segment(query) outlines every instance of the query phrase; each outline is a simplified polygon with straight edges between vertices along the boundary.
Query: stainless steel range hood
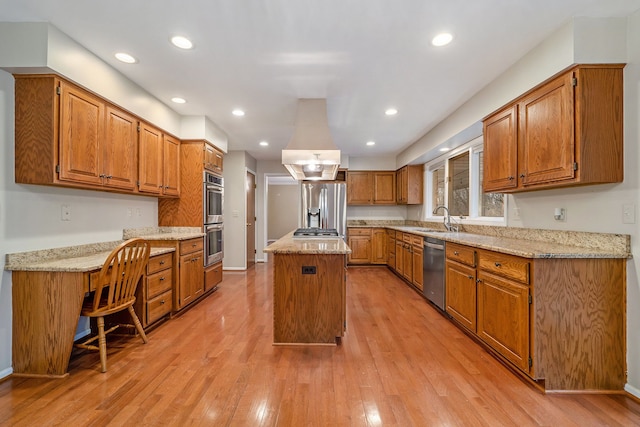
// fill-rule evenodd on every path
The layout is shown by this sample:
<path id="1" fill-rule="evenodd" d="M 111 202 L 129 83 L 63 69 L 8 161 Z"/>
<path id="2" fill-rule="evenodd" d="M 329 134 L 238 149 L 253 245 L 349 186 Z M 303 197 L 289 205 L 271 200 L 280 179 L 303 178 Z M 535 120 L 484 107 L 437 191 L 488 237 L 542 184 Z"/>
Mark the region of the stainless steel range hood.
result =
<path id="1" fill-rule="evenodd" d="M 294 133 L 286 149 L 282 150 L 282 163 L 296 180 L 334 180 L 336 176 L 340 162 L 340 152 L 335 145 L 331 136 L 328 124 L 326 105 L 326 99 L 299 99 Z"/>

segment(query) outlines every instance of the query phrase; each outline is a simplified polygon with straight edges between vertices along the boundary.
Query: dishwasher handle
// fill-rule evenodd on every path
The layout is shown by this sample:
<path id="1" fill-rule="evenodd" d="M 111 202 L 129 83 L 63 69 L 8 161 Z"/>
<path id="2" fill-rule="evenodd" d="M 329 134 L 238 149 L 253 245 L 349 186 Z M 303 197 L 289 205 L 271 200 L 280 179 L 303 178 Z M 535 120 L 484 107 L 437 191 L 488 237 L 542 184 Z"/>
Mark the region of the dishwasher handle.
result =
<path id="1" fill-rule="evenodd" d="M 427 248 L 437 249 L 440 250 L 444 250 L 444 244 L 438 244 L 424 241 L 424 247 Z"/>

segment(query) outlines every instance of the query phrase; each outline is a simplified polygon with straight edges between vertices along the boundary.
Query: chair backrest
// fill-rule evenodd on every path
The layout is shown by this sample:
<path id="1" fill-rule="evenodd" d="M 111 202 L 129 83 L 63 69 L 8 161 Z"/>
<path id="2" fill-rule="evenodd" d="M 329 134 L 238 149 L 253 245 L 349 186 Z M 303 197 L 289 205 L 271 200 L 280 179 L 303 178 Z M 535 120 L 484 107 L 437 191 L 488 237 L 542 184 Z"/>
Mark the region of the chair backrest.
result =
<path id="1" fill-rule="evenodd" d="M 122 243 L 109 254 L 100 272 L 93 303 L 93 312 L 116 310 L 120 307 L 125 307 L 135 302 L 135 291 L 149 259 L 151 246 L 149 242 L 141 238 L 134 238 Z"/>

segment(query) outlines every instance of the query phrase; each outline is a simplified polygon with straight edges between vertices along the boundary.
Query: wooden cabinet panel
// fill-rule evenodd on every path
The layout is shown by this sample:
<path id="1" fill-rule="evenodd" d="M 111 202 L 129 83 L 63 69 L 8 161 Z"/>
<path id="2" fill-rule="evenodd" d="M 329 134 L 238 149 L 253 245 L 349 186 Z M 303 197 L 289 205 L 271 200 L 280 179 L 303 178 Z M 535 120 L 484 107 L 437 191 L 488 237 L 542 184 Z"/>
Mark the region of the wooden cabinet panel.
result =
<path id="1" fill-rule="evenodd" d="M 395 172 L 391 171 L 386 172 L 373 172 L 373 204 L 388 204 L 392 205 L 396 204 L 395 185 Z"/>
<path id="2" fill-rule="evenodd" d="M 476 289 L 476 269 L 447 259 L 446 264 L 446 312 L 450 315 L 462 325 L 472 331 L 476 333 L 477 317 L 477 307 L 476 300 L 477 296 Z"/>
<path id="3" fill-rule="evenodd" d="M 396 171 L 396 204 L 422 204 L 423 200 L 423 181 L 424 177 L 423 170 L 423 165 L 408 165 Z"/>
<path id="4" fill-rule="evenodd" d="M 348 264 L 371 264 L 372 255 L 371 228 L 360 228 L 358 229 L 348 229 L 348 245 L 351 249 L 352 253 L 348 255 Z"/>
<path id="5" fill-rule="evenodd" d="M 372 243 L 371 262 L 374 264 L 386 264 L 387 260 L 387 234 L 384 228 L 375 228 L 371 230 L 372 239 Z"/>
<path id="6" fill-rule="evenodd" d="M 414 244 L 412 247 L 412 282 L 418 289 L 423 290 L 423 246 L 421 241 L 419 245 Z"/>
<path id="7" fill-rule="evenodd" d="M 598 64 L 594 65 L 578 65 L 560 73 L 515 100 L 504 108 L 484 119 L 484 158 L 483 185 L 484 191 L 515 192 L 576 185 L 623 182 L 623 91 L 622 84 L 624 64 Z M 517 176 L 513 181 L 514 151 L 516 150 Z"/>
<path id="8" fill-rule="evenodd" d="M 163 183 L 162 194 L 165 196 L 180 196 L 180 141 L 177 139 L 165 134 L 163 137 Z"/>
<path id="9" fill-rule="evenodd" d="M 96 185 L 102 185 L 102 162 L 104 142 L 104 118 L 105 104 L 100 99 L 74 86 L 60 81 L 61 98 L 60 103 L 60 180 L 65 180 Z"/>
<path id="10" fill-rule="evenodd" d="M 358 204 L 372 204 L 372 175 L 368 172 L 357 172 L 347 171 L 347 204 L 353 205 Z"/>
<path id="11" fill-rule="evenodd" d="M 387 264 L 391 269 L 396 270 L 396 241 L 395 237 L 396 233 L 394 230 L 387 230 Z"/>
<path id="12" fill-rule="evenodd" d="M 223 154 L 212 145 L 208 143 L 204 143 L 204 160 L 203 164 L 205 169 L 218 174 L 222 174 L 223 170 Z"/>
<path id="13" fill-rule="evenodd" d="M 192 303 L 204 292 L 204 275 L 203 258 L 204 254 L 202 250 L 186 254 L 180 256 L 179 278 L 178 291 L 178 300 L 177 309 L 181 309 Z"/>
<path id="14" fill-rule="evenodd" d="M 172 291 L 170 290 L 162 294 L 151 300 L 147 304 L 147 313 L 146 311 L 147 324 L 151 324 L 172 312 Z"/>
<path id="15" fill-rule="evenodd" d="M 139 144 L 139 191 L 154 194 L 160 194 L 162 191 L 162 161 L 163 147 L 162 132 L 158 129 L 141 121 L 140 125 Z"/>
<path id="16" fill-rule="evenodd" d="M 446 258 L 472 267 L 476 267 L 476 251 L 474 248 L 450 242 L 446 243 L 445 248 Z"/>
<path id="17" fill-rule="evenodd" d="M 485 144 L 483 166 L 484 175 L 483 180 L 484 192 L 490 192 L 514 188 L 518 186 L 517 139 L 517 105 L 513 105 L 495 114 L 483 122 L 483 132 Z"/>
<path id="18" fill-rule="evenodd" d="M 481 251 L 479 256 L 478 267 L 480 269 L 503 277 L 521 282 L 524 284 L 530 284 L 530 262 L 528 259 L 490 251 Z"/>
<path id="19" fill-rule="evenodd" d="M 529 287 L 479 271 L 478 275 L 477 298 L 477 334 L 487 343 L 523 371 L 529 371 L 529 330 L 530 326 L 529 311 Z"/>
<path id="20" fill-rule="evenodd" d="M 406 233 L 403 234 L 403 240 L 402 244 L 403 248 L 402 260 L 403 264 L 402 271 L 402 275 L 409 283 L 413 283 L 413 250 L 412 246 L 410 242 L 410 235 Z M 409 243 L 404 238 L 405 236 L 408 237 Z"/>
<path id="21" fill-rule="evenodd" d="M 222 280 L 223 275 L 222 266 L 222 262 L 219 262 L 205 269 L 205 278 L 204 291 L 207 292 L 215 288 Z"/>
<path id="22" fill-rule="evenodd" d="M 138 122 L 135 117 L 111 106 L 106 105 L 106 126 L 105 147 L 103 155 L 103 164 L 102 171 L 104 185 L 128 190 L 133 192 L 136 187 L 138 156 L 137 144 L 138 142 L 138 134 L 137 130 Z"/>
<path id="23" fill-rule="evenodd" d="M 395 256 L 396 268 L 395 270 L 400 276 L 404 276 L 404 243 L 402 240 L 402 233 L 396 233 L 396 245 Z"/>
<path id="24" fill-rule="evenodd" d="M 155 297 L 162 293 L 172 289 L 172 269 L 167 269 L 147 276 L 146 281 L 147 291 L 146 298 L 150 299 Z"/>

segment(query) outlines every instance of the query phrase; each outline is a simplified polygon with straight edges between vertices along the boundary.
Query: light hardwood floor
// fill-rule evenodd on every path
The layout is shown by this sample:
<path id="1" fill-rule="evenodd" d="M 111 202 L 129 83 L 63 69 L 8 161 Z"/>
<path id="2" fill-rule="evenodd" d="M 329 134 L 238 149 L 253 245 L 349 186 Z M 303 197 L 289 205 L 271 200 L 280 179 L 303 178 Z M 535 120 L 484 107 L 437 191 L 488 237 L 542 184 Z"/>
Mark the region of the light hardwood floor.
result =
<path id="1" fill-rule="evenodd" d="M 68 378 L 59 380 L 9 378 L 0 384 L 0 425 L 18 426 L 62 425 L 67 426 L 199 425 L 210 426 L 430 426 L 640 426 L 640 404 L 622 395 L 543 395 L 514 375 L 384 267 L 349 267 L 347 287 L 347 332 L 339 347 L 284 347 L 272 345 L 272 266 L 257 264 L 247 272 L 227 272 L 219 290 L 191 309 L 150 332 L 148 345 L 131 338 L 109 341 L 108 372 L 101 375 L 98 353 L 81 352 L 73 355 Z"/>

